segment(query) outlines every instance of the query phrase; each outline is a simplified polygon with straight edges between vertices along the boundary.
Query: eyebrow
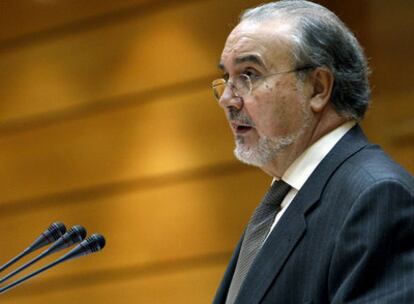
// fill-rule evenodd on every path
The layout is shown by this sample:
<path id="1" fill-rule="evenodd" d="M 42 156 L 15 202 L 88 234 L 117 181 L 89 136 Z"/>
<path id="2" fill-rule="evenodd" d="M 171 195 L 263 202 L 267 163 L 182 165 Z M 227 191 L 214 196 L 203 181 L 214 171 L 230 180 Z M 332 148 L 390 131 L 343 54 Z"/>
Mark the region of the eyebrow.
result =
<path id="1" fill-rule="evenodd" d="M 239 64 L 249 62 L 256 64 L 264 68 L 265 68 L 265 64 L 264 63 L 259 56 L 251 54 L 246 55 L 242 56 L 236 58 L 235 60 L 235 64 Z"/>
<path id="2" fill-rule="evenodd" d="M 249 55 L 246 55 L 235 58 L 234 63 L 236 64 L 240 64 L 248 62 L 256 64 L 264 68 L 265 68 L 265 64 L 264 63 L 259 56 L 251 54 L 247 54 Z M 223 63 L 219 63 L 218 66 L 219 69 L 225 71 L 225 68 Z"/>

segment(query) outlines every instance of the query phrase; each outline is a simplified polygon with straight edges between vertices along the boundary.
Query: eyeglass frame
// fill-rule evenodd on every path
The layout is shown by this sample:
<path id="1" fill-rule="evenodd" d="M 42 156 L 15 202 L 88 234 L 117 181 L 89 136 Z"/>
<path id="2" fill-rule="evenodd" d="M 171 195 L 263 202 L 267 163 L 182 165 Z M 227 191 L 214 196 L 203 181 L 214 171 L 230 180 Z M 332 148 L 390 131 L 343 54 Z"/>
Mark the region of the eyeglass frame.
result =
<path id="1" fill-rule="evenodd" d="M 222 94 L 218 97 L 216 94 L 215 86 L 216 87 L 219 85 L 223 85 L 226 87 L 229 85 L 235 97 L 240 97 L 241 99 L 242 95 L 251 94 L 251 93 L 253 89 L 253 83 L 251 79 L 251 77 L 246 74 L 242 73 L 244 74 L 240 74 L 236 77 L 244 76 L 247 80 L 247 81 L 249 88 L 248 92 L 244 94 L 238 94 L 238 88 L 234 85 L 234 81 L 230 80 L 227 80 L 223 78 L 220 78 L 213 80 L 211 85 L 213 90 L 213 93 L 215 97 L 218 101 L 221 99 Z M 262 80 L 269 77 L 282 74 L 287 74 L 289 73 L 302 71 L 308 69 L 312 69 L 316 67 L 313 65 L 305 65 L 305 66 L 286 71 L 282 71 L 265 75 L 261 76 L 256 76 L 256 81 L 258 80 Z M 214 83 L 218 81 L 222 81 L 222 83 L 218 84 Z M 222 92 L 224 93 L 225 88 Z"/>

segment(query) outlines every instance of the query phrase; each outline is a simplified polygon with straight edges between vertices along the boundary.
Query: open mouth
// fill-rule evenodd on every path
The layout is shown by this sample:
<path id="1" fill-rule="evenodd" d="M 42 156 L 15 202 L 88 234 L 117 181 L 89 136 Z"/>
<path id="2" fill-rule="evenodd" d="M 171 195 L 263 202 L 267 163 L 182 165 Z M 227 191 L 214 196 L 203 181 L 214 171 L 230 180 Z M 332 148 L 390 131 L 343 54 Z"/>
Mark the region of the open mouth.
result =
<path id="1" fill-rule="evenodd" d="M 238 126 L 237 128 L 237 132 L 246 132 L 250 130 L 251 128 L 252 130 L 252 127 L 246 126 Z"/>
<path id="2" fill-rule="evenodd" d="M 235 131 L 235 133 L 240 134 L 244 134 L 251 130 L 253 127 L 247 125 L 243 125 L 233 124 L 233 128 Z"/>

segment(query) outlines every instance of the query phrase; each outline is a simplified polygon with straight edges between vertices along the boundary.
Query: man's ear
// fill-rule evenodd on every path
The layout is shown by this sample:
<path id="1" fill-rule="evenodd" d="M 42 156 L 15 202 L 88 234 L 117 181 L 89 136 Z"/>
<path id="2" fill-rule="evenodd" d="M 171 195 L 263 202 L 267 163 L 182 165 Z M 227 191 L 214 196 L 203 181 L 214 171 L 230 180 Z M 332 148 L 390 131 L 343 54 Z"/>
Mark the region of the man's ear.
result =
<path id="1" fill-rule="evenodd" d="M 313 111 L 318 113 L 322 111 L 329 102 L 331 97 L 334 80 L 334 77 L 331 71 L 327 69 L 322 67 L 318 67 L 312 72 L 310 76 L 311 82 L 313 86 L 313 93 L 311 97 L 310 105 Z"/>

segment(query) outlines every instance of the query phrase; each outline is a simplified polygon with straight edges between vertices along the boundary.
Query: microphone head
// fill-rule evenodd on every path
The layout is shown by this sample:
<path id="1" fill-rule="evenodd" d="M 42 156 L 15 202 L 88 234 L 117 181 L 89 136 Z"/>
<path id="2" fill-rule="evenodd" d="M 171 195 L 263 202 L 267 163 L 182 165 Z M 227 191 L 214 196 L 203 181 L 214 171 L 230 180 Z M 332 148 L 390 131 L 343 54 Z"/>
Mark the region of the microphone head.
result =
<path id="1" fill-rule="evenodd" d="M 82 245 L 86 250 L 87 248 L 88 253 L 91 253 L 96 252 L 104 248 L 106 243 L 105 238 L 100 234 L 93 234 L 90 236 L 79 245 Z"/>
<path id="2" fill-rule="evenodd" d="M 67 253 L 62 257 L 61 256 L 60 262 L 62 262 L 66 260 L 75 258 L 93 253 L 99 251 L 104 248 L 106 242 L 104 237 L 100 234 L 93 234 L 84 240 L 77 246 Z"/>
<path id="3" fill-rule="evenodd" d="M 60 222 L 54 222 L 35 240 L 29 248 L 30 248 L 30 252 L 36 250 L 49 244 L 52 243 L 58 239 L 66 232 L 66 228 L 64 224 Z"/>
<path id="4" fill-rule="evenodd" d="M 86 235 L 87 235 L 87 231 L 83 226 L 79 225 L 75 225 L 69 230 L 73 231 L 73 234 L 77 236 L 79 240 L 80 241 L 84 239 L 85 239 Z"/>
<path id="5" fill-rule="evenodd" d="M 55 242 L 52 246 L 47 249 L 47 253 L 50 254 L 66 248 L 69 247 L 74 244 L 80 242 L 85 238 L 87 233 L 86 230 L 83 226 L 79 225 L 75 225 L 70 229 Z"/>
<path id="6" fill-rule="evenodd" d="M 61 237 L 66 231 L 67 230 L 64 224 L 60 222 L 53 222 L 49 227 L 44 233 L 47 236 L 45 237 L 50 237 L 52 240 L 52 242 L 55 241 Z"/>

